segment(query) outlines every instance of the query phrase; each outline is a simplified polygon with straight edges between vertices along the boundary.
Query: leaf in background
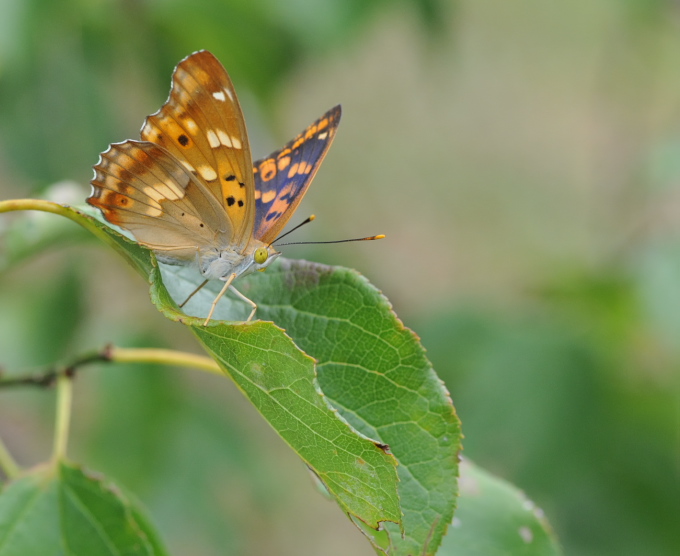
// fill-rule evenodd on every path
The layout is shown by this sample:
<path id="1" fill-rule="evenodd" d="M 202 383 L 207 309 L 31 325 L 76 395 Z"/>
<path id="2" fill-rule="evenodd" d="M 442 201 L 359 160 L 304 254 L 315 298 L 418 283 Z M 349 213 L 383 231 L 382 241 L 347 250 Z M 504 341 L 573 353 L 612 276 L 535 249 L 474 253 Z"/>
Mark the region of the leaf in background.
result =
<path id="1" fill-rule="evenodd" d="M 467 460 L 461 462 L 460 494 L 459 505 L 452 527 L 443 542 L 440 550 L 437 554 L 441 556 L 505 556 L 511 554 L 515 556 L 558 556 L 561 552 L 553 533 L 542 512 L 518 489 L 482 470 Z"/>
<path id="2" fill-rule="evenodd" d="M 56 555 L 74 556 L 89 555 L 164 556 L 166 552 L 142 511 L 115 487 L 101 478 L 95 478 L 86 474 L 79 468 L 63 462 L 53 467 L 43 467 L 7 485 L 0 493 L 0 556 L 27 555 Z"/>
<path id="3" fill-rule="evenodd" d="M 63 219 L 59 219 L 42 213 L 35 213 L 18 218 L 5 226 L 5 222 L 0 223 L 0 273 L 4 272 L 39 254 L 71 244 L 90 240 L 91 236 Z"/>

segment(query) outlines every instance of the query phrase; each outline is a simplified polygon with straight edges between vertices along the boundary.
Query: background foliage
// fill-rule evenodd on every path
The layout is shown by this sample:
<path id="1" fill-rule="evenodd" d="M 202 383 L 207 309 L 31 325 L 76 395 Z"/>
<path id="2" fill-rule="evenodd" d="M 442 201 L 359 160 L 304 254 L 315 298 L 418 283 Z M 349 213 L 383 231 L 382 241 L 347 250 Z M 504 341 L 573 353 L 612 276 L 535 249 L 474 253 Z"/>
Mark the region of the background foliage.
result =
<path id="1" fill-rule="evenodd" d="M 244 106 L 256 157 L 280 146 L 335 103 L 342 101 L 344 116 L 338 137 L 299 213 L 319 216 L 298 238 L 323 240 L 384 232 L 389 238 L 378 244 L 288 249 L 285 256 L 356 267 L 383 289 L 404 321 L 420 335 L 437 372 L 446 382 L 464 426 L 466 455 L 525 490 L 544 509 L 569 554 L 670 554 L 679 551 L 680 469 L 678 437 L 680 274 L 678 182 L 680 177 L 680 19 L 677 4 L 666 0 L 572 0 L 563 3 L 444 0 L 277 2 L 270 0 L 245 1 L 3 0 L 0 4 L 0 199 L 43 195 L 80 203 L 87 194 L 92 165 L 110 142 L 136 137 L 144 117 L 158 108 L 167 95 L 172 67 L 193 49 L 210 48 L 230 71 Z M 83 373 L 78 379 L 72 456 L 114 477 L 142 498 L 174 552 L 213 556 L 230 546 L 235 554 L 371 554 L 370 547 L 335 507 L 316 494 L 298 460 L 227 381 L 188 371 L 127 366 Z M 33 368 L 107 343 L 199 350 L 182 328 L 166 321 L 149 303 L 146 286 L 121 261 L 67 222 L 58 222 L 50 238 L 60 245 L 37 257 L 16 261 L 21 246 L 4 244 L 0 256 L 0 363 L 9 373 Z M 42 460 L 50 450 L 51 392 L 0 392 L 0 432 L 25 466 Z M 24 215 L 27 240 L 51 215 Z"/>

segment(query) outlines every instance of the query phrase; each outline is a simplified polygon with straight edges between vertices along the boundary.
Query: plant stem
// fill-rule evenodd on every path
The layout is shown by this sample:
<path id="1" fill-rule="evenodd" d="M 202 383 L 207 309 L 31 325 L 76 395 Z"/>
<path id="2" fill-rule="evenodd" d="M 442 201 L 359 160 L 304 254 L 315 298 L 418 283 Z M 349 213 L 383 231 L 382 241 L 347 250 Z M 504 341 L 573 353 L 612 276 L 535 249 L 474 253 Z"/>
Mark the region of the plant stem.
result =
<path id="1" fill-rule="evenodd" d="M 0 213 L 25 210 L 33 210 L 51 213 L 60 215 L 70 219 L 79 224 L 104 241 L 108 239 L 104 233 L 93 223 L 92 219 L 86 216 L 75 208 L 50 201 L 37 199 L 15 199 L 11 200 L 0 201 Z"/>
<path id="2" fill-rule="evenodd" d="M 88 364 L 96 362 L 109 362 L 113 361 L 122 363 L 139 362 L 161 364 L 193 368 L 219 375 L 223 375 L 222 369 L 209 357 L 185 352 L 164 349 L 122 348 L 107 345 L 104 349 L 96 352 L 91 352 L 84 355 L 62 368 L 53 367 L 41 373 L 34 373 L 24 376 L 20 376 L 4 379 L 0 378 L 0 388 L 23 386 L 51 387 L 58 378 L 63 374 L 71 376 L 82 367 Z"/>
<path id="3" fill-rule="evenodd" d="M 52 456 L 54 461 L 60 461 L 65 458 L 69 432 L 72 400 L 72 382 L 70 374 L 64 373 L 59 373 L 57 380 L 57 398 L 56 417 L 54 447 Z"/>
<path id="4" fill-rule="evenodd" d="M 218 365 L 209 357 L 167 349 L 118 348 L 113 346 L 108 346 L 100 352 L 83 356 L 72 364 L 59 372 L 49 371 L 50 377 L 56 374 L 57 394 L 56 419 L 54 444 L 52 457 L 54 461 L 64 460 L 66 454 L 70 424 L 72 400 L 72 375 L 82 365 L 96 361 L 135 362 L 142 362 L 190 367 L 219 375 L 223 374 Z M 0 440 L 0 468 L 10 479 L 20 473 L 20 469 Z M 29 377 L 29 379 L 13 379 L 9 384 L 19 383 L 46 386 L 46 381 L 35 377 Z"/>
<path id="5" fill-rule="evenodd" d="M 190 367 L 216 374 L 223 375 L 223 372 L 215 362 L 215 361 L 208 357 L 185 352 L 163 349 L 121 348 L 112 346 L 109 351 L 110 361 L 123 362 L 143 362 Z"/>
<path id="6" fill-rule="evenodd" d="M 78 219 L 74 213 L 74 209 L 64 205 L 50 201 L 37 199 L 14 199 L 10 200 L 0 201 L 0 213 L 24 210 L 34 210 L 52 213 L 61 215 L 71 219 Z"/>
<path id="7" fill-rule="evenodd" d="M 0 438 L 0 468 L 5 475 L 6 475 L 8 479 L 14 479 L 19 475 L 20 471 L 20 467 L 12 457 L 9 451 L 4 444 Z"/>

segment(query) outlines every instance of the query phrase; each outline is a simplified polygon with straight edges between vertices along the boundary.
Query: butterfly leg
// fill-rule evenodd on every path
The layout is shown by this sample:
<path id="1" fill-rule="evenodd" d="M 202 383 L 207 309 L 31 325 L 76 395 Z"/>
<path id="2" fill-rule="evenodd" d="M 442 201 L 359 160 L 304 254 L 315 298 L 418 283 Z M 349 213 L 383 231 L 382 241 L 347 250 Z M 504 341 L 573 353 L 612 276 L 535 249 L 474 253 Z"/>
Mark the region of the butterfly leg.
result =
<path id="1" fill-rule="evenodd" d="M 215 309 L 218 302 L 226 292 L 237 275 L 235 273 L 230 275 L 228 279 L 226 280 L 224 285 L 215 299 L 212 304 L 208 315 L 203 325 L 205 327 L 211 319 Z"/>
<path id="2" fill-rule="evenodd" d="M 251 321 L 255 314 L 257 309 L 257 304 L 238 291 L 234 286 L 230 286 L 231 291 L 239 297 L 243 301 L 251 305 L 252 306 L 252 310 L 246 321 L 247 322 Z"/>
<path id="3" fill-rule="evenodd" d="M 194 295 L 201 289 L 206 285 L 208 284 L 209 280 L 206 279 L 206 280 L 201 283 L 178 307 L 183 308 Z"/>

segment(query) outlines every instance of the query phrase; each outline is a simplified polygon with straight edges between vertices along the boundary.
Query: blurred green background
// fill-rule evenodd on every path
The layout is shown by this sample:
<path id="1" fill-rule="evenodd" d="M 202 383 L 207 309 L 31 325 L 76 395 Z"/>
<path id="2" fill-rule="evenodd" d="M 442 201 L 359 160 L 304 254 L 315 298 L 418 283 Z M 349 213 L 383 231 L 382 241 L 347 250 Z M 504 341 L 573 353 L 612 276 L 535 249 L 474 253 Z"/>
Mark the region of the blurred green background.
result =
<path id="1" fill-rule="evenodd" d="M 195 0 L 0 0 L 0 199 L 43 196 L 80 204 L 88 194 L 92 166 L 109 143 L 137 137 L 143 120 L 166 100 L 173 65 L 196 49 L 209 48 L 229 70 L 245 110 L 254 156 L 261 157 L 283 144 L 335 103 L 342 103 L 344 115 L 338 136 L 295 221 L 314 212 L 318 221 L 296 234 L 299 240 L 324 240 L 382 233 L 388 238 L 378 243 L 286 248 L 284 256 L 355 267 L 386 293 L 403 321 L 420 335 L 463 420 L 465 455 L 523 489 L 548 515 L 569 555 L 659 555 L 680 553 L 680 4 L 671 0 L 571 0 L 560 3 L 531 0 L 325 0 Z M 368 544 L 334 505 L 316 493 L 304 467 L 228 381 L 185 370 L 127 366 L 84 371 L 77 381 L 71 456 L 123 484 L 145 502 L 174 555 L 370 555 Z M 11 228 L 0 245 L 0 365 L 9 375 L 63 360 L 107 343 L 199 350 L 185 329 L 168 322 L 150 305 L 145 284 L 113 253 L 53 214 L 0 215 L 0 230 Z M 37 464 L 50 454 L 53 392 L 1 391 L 0 435 L 23 465 Z"/>

